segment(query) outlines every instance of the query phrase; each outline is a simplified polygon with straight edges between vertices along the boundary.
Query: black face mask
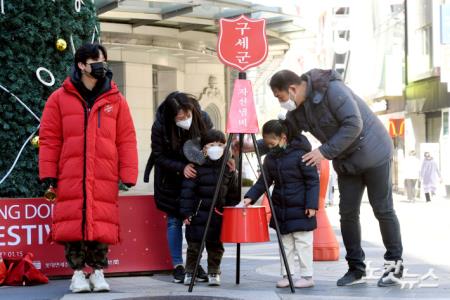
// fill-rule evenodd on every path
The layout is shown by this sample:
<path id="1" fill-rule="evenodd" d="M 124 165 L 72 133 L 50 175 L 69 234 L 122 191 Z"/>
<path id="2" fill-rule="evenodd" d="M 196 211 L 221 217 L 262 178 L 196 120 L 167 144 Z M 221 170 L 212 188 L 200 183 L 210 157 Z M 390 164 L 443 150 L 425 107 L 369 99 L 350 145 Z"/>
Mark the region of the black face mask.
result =
<path id="1" fill-rule="evenodd" d="M 92 63 L 90 64 L 91 68 L 91 73 L 90 71 L 91 76 L 98 80 L 99 79 L 101 79 L 105 77 L 108 70 L 108 67 L 106 63 L 104 62 L 95 62 L 97 63 Z"/>
<path id="2" fill-rule="evenodd" d="M 286 146 L 282 146 L 278 145 L 277 146 L 270 148 L 269 152 L 273 154 L 278 155 L 284 152 L 286 148 Z"/>

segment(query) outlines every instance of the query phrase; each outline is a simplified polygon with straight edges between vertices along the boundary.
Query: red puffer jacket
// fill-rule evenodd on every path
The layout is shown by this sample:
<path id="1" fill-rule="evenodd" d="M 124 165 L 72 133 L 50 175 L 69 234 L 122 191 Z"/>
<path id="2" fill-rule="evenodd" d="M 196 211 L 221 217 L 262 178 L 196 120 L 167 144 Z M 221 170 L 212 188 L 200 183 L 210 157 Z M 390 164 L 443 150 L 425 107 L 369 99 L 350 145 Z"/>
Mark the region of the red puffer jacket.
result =
<path id="1" fill-rule="evenodd" d="M 137 147 L 135 131 L 131 115 L 126 101 L 119 91 L 115 83 L 111 81 L 111 89 L 98 97 L 91 111 L 68 77 L 62 87 L 58 89 L 49 97 L 43 112 L 40 131 L 39 172 L 40 178 L 58 178 L 57 199 L 53 214 L 52 239 L 58 242 L 65 242 L 85 240 L 114 244 L 119 243 L 118 181 L 135 185 L 138 173 Z"/>

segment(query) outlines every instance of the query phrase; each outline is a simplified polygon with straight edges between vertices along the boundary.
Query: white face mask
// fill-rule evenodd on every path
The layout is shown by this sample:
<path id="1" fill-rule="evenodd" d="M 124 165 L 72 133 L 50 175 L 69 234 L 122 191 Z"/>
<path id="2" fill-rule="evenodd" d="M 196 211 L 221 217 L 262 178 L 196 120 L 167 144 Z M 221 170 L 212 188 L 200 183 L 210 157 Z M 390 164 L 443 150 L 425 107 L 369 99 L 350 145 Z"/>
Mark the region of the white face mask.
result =
<path id="1" fill-rule="evenodd" d="M 222 157 L 224 150 L 224 148 L 220 146 L 212 146 L 207 149 L 207 154 L 210 159 L 216 161 L 214 160 L 218 160 Z"/>
<path id="2" fill-rule="evenodd" d="M 192 123 L 192 116 L 187 119 L 181 121 L 177 121 L 176 124 L 179 127 L 185 130 L 189 130 Z"/>
<path id="3" fill-rule="evenodd" d="M 283 109 L 283 111 L 279 112 L 278 117 L 279 120 L 286 120 L 286 117 L 287 111 Z"/>
<path id="4" fill-rule="evenodd" d="M 280 106 L 288 111 L 292 111 L 296 109 L 297 107 L 295 101 L 291 99 L 293 98 L 289 92 L 289 100 L 288 100 L 284 102 L 280 102 Z"/>

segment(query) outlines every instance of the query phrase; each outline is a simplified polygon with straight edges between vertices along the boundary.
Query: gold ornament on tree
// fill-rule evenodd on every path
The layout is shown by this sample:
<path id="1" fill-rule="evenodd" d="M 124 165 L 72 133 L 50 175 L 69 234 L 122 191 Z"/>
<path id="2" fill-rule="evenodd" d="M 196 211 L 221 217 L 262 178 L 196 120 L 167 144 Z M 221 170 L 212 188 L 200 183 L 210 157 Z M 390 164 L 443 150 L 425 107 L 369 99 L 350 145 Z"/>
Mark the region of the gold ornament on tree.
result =
<path id="1" fill-rule="evenodd" d="M 45 191 L 44 195 L 44 199 L 45 199 L 50 202 L 54 202 L 56 200 L 57 196 L 56 192 L 53 186 L 54 185 L 50 185 L 48 189 Z"/>
<path id="2" fill-rule="evenodd" d="M 35 148 L 39 148 L 39 136 L 34 136 L 31 141 L 32 146 Z"/>
<path id="3" fill-rule="evenodd" d="M 67 48 L 67 44 L 65 40 L 60 38 L 56 42 L 56 49 L 61 52 L 65 50 Z"/>

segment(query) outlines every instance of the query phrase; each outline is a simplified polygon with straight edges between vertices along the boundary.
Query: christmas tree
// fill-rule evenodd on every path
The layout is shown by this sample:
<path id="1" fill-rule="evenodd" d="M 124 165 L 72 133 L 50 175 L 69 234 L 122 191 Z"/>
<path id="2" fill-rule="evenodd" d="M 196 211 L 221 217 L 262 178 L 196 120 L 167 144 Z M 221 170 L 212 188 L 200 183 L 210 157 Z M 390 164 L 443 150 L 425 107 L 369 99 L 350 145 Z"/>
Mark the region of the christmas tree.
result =
<path id="1" fill-rule="evenodd" d="M 99 25 L 97 21 L 93 0 L 35 0 L 31 1 L 15 0 L 0 0 L 0 163 L 0 197 L 31 197 L 42 196 L 43 192 L 39 182 L 38 173 L 38 149 L 34 146 L 38 139 L 39 120 L 46 100 L 53 91 L 60 87 L 62 83 L 69 73 L 73 62 L 73 55 L 76 48 L 87 42 L 99 41 Z"/>

